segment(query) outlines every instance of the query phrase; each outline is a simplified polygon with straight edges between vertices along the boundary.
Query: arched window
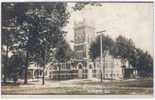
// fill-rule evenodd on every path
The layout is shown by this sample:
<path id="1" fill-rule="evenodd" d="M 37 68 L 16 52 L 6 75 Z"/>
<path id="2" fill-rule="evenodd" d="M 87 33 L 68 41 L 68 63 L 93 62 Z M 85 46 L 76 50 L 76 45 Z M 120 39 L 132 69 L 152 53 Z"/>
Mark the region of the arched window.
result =
<path id="1" fill-rule="evenodd" d="M 89 68 L 90 69 L 92 69 L 92 65 L 90 63 Z"/>
<path id="2" fill-rule="evenodd" d="M 78 65 L 79 70 L 80 68 L 81 70 L 83 66 L 80 62 Z"/>

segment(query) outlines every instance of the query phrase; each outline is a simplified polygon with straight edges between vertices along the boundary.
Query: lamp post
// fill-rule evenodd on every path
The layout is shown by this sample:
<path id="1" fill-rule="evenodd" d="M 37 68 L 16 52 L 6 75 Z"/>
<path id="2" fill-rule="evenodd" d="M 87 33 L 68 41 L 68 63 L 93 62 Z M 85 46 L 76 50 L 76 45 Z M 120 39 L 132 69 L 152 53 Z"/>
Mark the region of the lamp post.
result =
<path id="1" fill-rule="evenodd" d="M 101 78 L 101 84 L 103 80 L 102 76 L 104 75 L 104 74 L 102 70 L 103 70 L 103 54 L 102 50 L 103 52 L 102 47 L 102 34 L 107 31 L 104 30 L 103 31 L 99 31 L 96 33 L 100 35 L 100 61 L 101 67 L 100 65 Z"/>

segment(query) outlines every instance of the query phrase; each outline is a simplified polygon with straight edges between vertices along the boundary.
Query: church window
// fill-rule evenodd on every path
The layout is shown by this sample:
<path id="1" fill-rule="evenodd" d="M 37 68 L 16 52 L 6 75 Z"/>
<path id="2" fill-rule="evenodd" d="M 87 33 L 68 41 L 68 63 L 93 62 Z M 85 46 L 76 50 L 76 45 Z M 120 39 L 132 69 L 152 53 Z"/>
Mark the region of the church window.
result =
<path id="1" fill-rule="evenodd" d="M 89 65 L 89 69 L 92 69 L 92 65 Z"/>

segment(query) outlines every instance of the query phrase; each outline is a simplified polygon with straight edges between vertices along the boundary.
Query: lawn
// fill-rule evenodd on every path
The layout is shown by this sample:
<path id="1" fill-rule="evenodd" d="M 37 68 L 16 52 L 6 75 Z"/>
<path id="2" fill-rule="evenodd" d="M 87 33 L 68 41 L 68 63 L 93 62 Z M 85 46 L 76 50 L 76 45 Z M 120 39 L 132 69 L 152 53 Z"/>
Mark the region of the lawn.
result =
<path id="1" fill-rule="evenodd" d="M 58 81 L 46 80 L 46 84 L 43 86 L 40 81 L 36 82 L 29 82 L 29 84 L 28 85 L 18 84 L 19 85 L 11 84 L 13 85 L 9 84 L 2 85 L 2 94 L 7 95 L 11 94 L 16 95 L 36 95 L 40 94 L 45 95 L 55 95 L 53 94 L 60 95 L 153 95 L 153 80 L 148 79 L 142 80 L 126 80 L 120 81 L 112 80 L 104 81 L 101 83 L 100 81 L 88 80 L 74 79 L 76 80 L 72 80 Z"/>

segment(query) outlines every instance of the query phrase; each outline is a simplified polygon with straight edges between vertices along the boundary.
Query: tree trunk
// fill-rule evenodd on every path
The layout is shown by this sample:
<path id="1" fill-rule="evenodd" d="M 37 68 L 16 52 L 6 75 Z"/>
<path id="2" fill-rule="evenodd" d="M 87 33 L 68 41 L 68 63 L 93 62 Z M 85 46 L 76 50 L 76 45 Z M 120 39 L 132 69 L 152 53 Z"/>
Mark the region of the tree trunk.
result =
<path id="1" fill-rule="evenodd" d="M 59 71 L 58 80 L 61 80 L 61 71 L 62 63 L 60 63 L 59 67 Z"/>
<path id="2" fill-rule="evenodd" d="M 45 79 L 44 78 L 45 74 L 44 76 L 45 72 L 44 74 L 44 68 L 43 68 L 43 72 L 42 81 L 42 85 L 46 84 L 45 83 Z M 44 67 L 46 66 L 42 66 Z"/>
<path id="3" fill-rule="evenodd" d="M 4 68 L 4 80 L 3 78 L 4 84 L 6 82 L 7 74 L 8 62 L 8 53 L 9 49 L 8 51 L 8 45 L 6 45 L 6 60 Z"/>
<path id="4" fill-rule="evenodd" d="M 47 45 L 46 43 L 44 54 L 44 59 L 43 72 L 42 81 L 42 85 L 46 84 L 45 83 L 45 71 L 46 59 L 47 46 Z"/>
<path id="5" fill-rule="evenodd" d="M 24 79 L 24 84 L 27 84 L 28 83 L 27 79 L 28 73 L 29 59 L 29 54 L 27 50 L 26 52 L 26 62 L 25 66 Z"/>
<path id="6" fill-rule="evenodd" d="M 42 74 L 43 74 L 42 79 L 42 85 L 46 84 L 45 83 L 45 71 L 44 73 L 45 69 L 45 59 L 44 57 L 44 62 Z"/>

